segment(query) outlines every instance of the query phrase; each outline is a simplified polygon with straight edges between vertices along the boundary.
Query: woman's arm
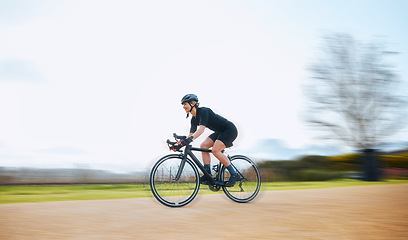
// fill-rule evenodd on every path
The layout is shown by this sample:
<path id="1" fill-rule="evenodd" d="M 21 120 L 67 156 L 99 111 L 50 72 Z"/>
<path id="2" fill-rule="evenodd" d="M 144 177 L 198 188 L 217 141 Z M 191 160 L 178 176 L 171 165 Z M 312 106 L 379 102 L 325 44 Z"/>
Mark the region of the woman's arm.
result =
<path id="1" fill-rule="evenodd" d="M 191 133 L 190 132 L 189 137 L 192 136 L 193 136 L 193 140 L 198 138 L 204 131 L 206 127 L 207 126 L 201 125 L 200 125 L 197 130 L 193 133 Z"/>
<path id="2" fill-rule="evenodd" d="M 197 130 L 193 133 L 188 133 L 190 134 L 186 137 L 188 138 L 192 136 L 193 136 L 193 137 L 192 141 L 193 140 L 199 137 L 204 131 L 206 127 L 204 125 L 200 125 Z M 177 144 L 181 144 L 181 141 L 178 141 Z"/>
<path id="3" fill-rule="evenodd" d="M 187 143 L 188 144 L 193 140 L 199 137 L 204 131 L 206 127 L 204 125 L 200 125 L 197 130 L 193 133 L 190 133 L 187 138 L 191 137 L 191 136 L 194 138 Z M 183 140 L 181 140 L 177 142 L 178 145 L 182 144 L 182 141 L 185 141 Z M 186 145 L 185 143 L 182 145 Z M 175 149 L 172 151 L 176 151 Z M 185 139 L 187 140 L 189 139 Z"/>

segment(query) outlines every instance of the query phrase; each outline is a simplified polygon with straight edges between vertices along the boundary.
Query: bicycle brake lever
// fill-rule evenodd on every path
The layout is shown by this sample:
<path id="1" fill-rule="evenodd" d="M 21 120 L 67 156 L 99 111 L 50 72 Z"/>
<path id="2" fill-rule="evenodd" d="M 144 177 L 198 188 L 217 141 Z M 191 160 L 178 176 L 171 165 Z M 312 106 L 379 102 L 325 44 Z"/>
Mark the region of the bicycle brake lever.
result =
<path id="1" fill-rule="evenodd" d="M 181 145 L 174 146 L 174 145 L 170 147 L 171 150 L 175 150 L 179 152 L 183 152 L 180 150 L 182 147 Z"/>
<path id="2" fill-rule="evenodd" d="M 167 143 L 170 150 L 175 150 L 179 152 L 183 152 L 179 149 L 183 146 L 180 145 L 177 145 L 176 147 L 177 142 L 172 142 L 169 140 L 167 140 L 166 143 Z"/>

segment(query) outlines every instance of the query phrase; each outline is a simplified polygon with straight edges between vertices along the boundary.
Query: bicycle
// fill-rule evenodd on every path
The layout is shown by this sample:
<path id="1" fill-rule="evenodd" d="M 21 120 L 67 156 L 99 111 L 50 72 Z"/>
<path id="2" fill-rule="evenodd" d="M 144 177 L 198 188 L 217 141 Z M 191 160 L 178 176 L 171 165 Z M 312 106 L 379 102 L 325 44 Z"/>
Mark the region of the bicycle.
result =
<path id="1" fill-rule="evenodd" d="M 166 141 L 171 150 L 177 150 L 180 154 L 169 154 L 159 159 L 152 168 L 150 174 L 150 188 L 155 198 L 161 203 L 169 207 L 181 207 L 190 203 L 196 196 L 200 187 L 200 177 L 197 166 L 205 176 L 210 179 L 208 185 L 210 190 L 216 192 L 222 189 L 229 199 L 239 203 L 246 203 L 254 199 L 257 195 L 260 189 L 261 182 L 259 170 L 255 163 L 249 158 L 243 155 L 227 156 L 235 170 L 241 178 L 231 187 L 224 186 L 230 176 L 229 171 L 220 162 L 212 167 L 215 173 L 215 178 L 203 168 L 204 167 L 194 154 L 193 151 L 207 152 L 211 153 L 211 149 L 205 149 L 193 147 L 190 143 L 182 151 L 176 141 L 187 137 L 173 134 L 176 142 Z"/>

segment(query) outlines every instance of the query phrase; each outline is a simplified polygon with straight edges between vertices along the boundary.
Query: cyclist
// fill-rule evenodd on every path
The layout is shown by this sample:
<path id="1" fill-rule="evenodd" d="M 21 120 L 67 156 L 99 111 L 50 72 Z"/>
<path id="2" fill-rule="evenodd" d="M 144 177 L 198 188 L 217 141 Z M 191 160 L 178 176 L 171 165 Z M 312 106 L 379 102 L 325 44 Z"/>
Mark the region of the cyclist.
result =
<path id="1" fill-rule="evenodd" d="M 197 139 L 204 131 L 206 127 L 215 132 L 201 143 L 200 147 L 206 149 L 212 148 L 212 154 L 227 168 L 231 175 L 229 179 L 226 183 L 226 186 L 233 186 L 239 177 L 227 157 L 222 152 L 226 147 L 231 147 L 238 134 L 237 129 L 234 124 L 223 117 L 215 113 L 209 108 L 203 107 L 199 107 L 198 98 L 195 94 L 187 94 L 182 98 L 181 102 L 185 111 L 187 112 L 187 118 L 191 112 L 192 115 L 190 132 L 187 138 L 180 141 L 179 144 L 183 146 L 190 144 L 195 139 Z M 211 174 L 211 155 L 207 152 L 201 152 L 205 170 Z M 204 175 L 200 178 L 200 182 L 208 185 L 209 179 Z"/>

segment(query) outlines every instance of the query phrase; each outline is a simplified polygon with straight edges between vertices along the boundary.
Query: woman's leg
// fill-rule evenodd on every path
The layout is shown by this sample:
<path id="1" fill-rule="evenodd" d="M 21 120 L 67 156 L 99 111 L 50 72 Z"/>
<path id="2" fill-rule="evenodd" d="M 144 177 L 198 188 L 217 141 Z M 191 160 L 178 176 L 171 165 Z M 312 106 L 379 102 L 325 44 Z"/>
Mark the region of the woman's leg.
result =
<path id="1" fill-rule="evenodd" d="M 222 149 L 223 151 L 226 147 L 225 144 L 221 141 L 220 140 L 216 140 L 212 149 L 212 152 L 215 157 L 226 167 L 231 175 L 229 179 L 225 184 L 225 186 L 230 187 L 234 186 L 236 182 L 237 181 L 238 181 L 240 177 L 239 176 L 235 171 L 230 162 L 227 156 L 222 153 Z"/>
<path id="2" fill-rule="evenodd" d="M 200 148 L 209 149 L 209 148 L 213 147 L 214 143 L 212 139 L 211 138 L 207 138 L 206 140 L 201 143 Z M 202 152 L 202 157 L 204 165 L 205 164 L 211 164 L 211 158 L 210 153 L 206 152 Z"/>
<path id="3" fill-rule="evenodd" d="M 222 152 L 226 147 L 225 145 L 222 141 L 218 140 L 217 139 L 213 145 L 212 150 L 213 155 L 226 167 L 228 167 L 230 164 L 230 162 L 227 156 L 222 153 Z"/>

